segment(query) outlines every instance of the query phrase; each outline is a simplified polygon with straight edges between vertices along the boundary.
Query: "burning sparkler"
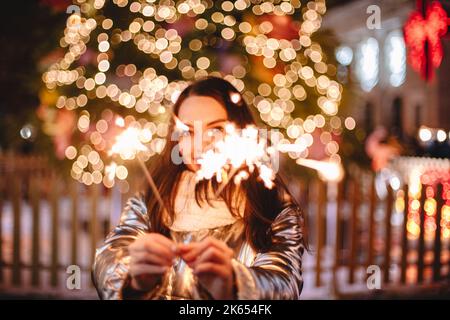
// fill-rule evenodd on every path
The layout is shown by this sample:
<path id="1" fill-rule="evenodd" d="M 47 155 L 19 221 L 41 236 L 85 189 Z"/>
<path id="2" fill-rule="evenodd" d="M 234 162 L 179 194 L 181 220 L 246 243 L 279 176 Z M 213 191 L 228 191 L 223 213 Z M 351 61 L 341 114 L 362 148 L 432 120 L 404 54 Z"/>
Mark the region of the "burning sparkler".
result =
<path id="1" fill-rule="evenodd" d="M 130 160 L 136 158 L 144 173 L 149 184 L 161 207 L 161 208 L 165 209 L 165 206 L 158 189 L 150 173 L 145 165 L 144 161 L 139 154 L 144 151 L 148 151 L 148 148 L 142 143 L 140 139 L 141 133 L 139 129 L 135 127 L 129 127 L 116 137 L 116 140 L 109 152 L 109 155 L 118 154 L 123 160 Z M 108 174 L 112 176 L 112 172 L 115 168 L 115 163 L 113 162 Z"/>
<path id="2" fill-rule="evenodd" d="M 267 144 L 264 140 L 259 138 L 258 129 L 253 126 L 248 126 L 238 131 L 233 124 L 227 124 L 225 128 L 225 134 L 222 140 L 217 141 L 214 146 L 203 154 L 198 161 L 200 168 L 197 172 L 197 180 L 208 179 L 215 177 L 218 182 L 222 183 L 214 196 L 217 198 L 225 187 L 233 177 L 236 184 L 240 183 L 243 179 L 247 179 L 250 173 L 257 169 L 260 177 L 264 184 L 269 189 L 273 187 L 273 181 L 275 177 L 274 171 L 270 165 L 271 156 Z"/>
<path id="3" fill-rule="evenodd" d="M 121 159 L 128 160 L 134 159 L 134 157 L 138 155 L 140 151 L 147 151 L 148 149 L 140 140 L 140 132 L 138 128 L 133 127 L 129 127 L 116 137 L 116 141 L 109 151 L 109 155 L 116 154 L 120 155 Z"/>
<path id="4" fill-rule="evenodd" d="M 205 152 L 199 159 L 200 168 L 197 172 L 197 180 L 210 179 L 214 178 L 221 184 L 219 188 L 216 192 L 216 199 L 227 184 L 234 176 L 234 183 L 238 184 L 249 177 L 249 173 L 251 173 L 257 168 L 259 177 L 267 188 L 271 189 L 274 185 L 275 173 L 270 161 L 276 152 L 299 152 L 303 150 L 303 145 L 280 143 L 269 146 L 264 139 L 260 139 L 257 128 L 253 126 L 249 126 L 239 131 L 230 123 L 225 128 L 225 135 L 223 139 L 215 143 L 212 149 Z M 321 178 L 328 181 L 338 181 L 342 178 L 343 172 L 340 164 L 336 162 L 326 161 L 320 161 L 308 159 L 298 159 L 297 164 L 317 170 Z"/>
<path id="5" fill-rule="evenodd" d="M 343 176 L 343 170 L 340 163 L 336 162 L 328 161 L 321 161 L 310 159 L 306 159 L 300 158 L 295 162 L 300 165 L 317 170 L 317 171 L 322 179 L 331 182 L 336 182 L 341 180 Z"/>

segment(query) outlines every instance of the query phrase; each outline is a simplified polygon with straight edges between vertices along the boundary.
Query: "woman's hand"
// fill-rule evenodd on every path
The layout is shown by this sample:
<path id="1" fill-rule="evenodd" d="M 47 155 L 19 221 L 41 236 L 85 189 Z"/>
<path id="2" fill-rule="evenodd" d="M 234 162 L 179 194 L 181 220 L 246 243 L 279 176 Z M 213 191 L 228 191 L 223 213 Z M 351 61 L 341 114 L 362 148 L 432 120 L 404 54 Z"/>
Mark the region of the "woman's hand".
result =
<path id="1" fill-rule="evenodd" d="M 225 243 L 212 237 L 209 237 L 197 243 L 181 244 L 177 247 L 180 255 L 193 270 L 202 286 L 206 288 L 215 299 L 235 299 L 235 294 L 233 290 L 234 275 L 231 263 L 234 253 Z"/>
<path id="2" fill-rule="evenodd" d="M 130 261 L 130 265 L 131 287 L 136 290 L 145 291 L 154 288 L 161 275 L 171 266 L 176 255 L 176 245 L 172 240 L 158 233 L 148 233 L 140 236 L 131 244 L 129 245 Z"/>

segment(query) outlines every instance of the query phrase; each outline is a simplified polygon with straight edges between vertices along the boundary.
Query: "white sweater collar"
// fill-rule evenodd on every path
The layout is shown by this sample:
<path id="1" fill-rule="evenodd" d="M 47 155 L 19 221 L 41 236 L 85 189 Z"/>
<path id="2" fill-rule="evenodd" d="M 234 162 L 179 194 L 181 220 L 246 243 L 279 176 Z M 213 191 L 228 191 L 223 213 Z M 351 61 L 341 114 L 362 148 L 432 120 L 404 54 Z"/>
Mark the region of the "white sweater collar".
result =
<path id="1" fill-rule="evenodd" d="M 182 174 L 178 190 L 175 201 L 175 214 L 174 221 L 170 228 L 172 231 L 197 231 L 203 229 L 210 229 L 231 224 L 236 222 L 237 218 L 233 216 L 223 200 L 212 200 L 213 207 L 204 202 L 199 206 L 195 199 L 195 186 L 196 182 L 195 177 L 195 173 L 186 169 Z M 244 213 L 245 203 L 241 197 L 239 204 L 239 209 L 238 211 L 242 217 Z"/>

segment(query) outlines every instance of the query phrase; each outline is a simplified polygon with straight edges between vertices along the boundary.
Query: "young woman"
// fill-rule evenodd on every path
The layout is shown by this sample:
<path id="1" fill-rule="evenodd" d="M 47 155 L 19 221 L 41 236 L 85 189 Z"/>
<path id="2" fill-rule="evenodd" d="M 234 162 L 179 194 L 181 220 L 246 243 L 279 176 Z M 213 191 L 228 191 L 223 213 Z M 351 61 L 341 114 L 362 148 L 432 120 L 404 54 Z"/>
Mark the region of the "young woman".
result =
<path id="1" fill-rule="evenodd" d="M 179 134 L 179 139 L 170 139 L 177 131 L 176 121 L 172 119 L 169 129 L 169 138 L 161 157 L 150 169 L 164 204 L 165 211 L 150 190 L 129 199 L 122 213 L 119 225 L 109 234 L 104 243 L 97 251 L 93 272 L 93 280 L 101 299 L 299 299 L 303 284 L 301 264 L 304 247 L 302 213 L 279 176 L 275 177 L 275 186 L 271 189 L 266 188 L 256 175 L 256 171 L 238 185 L 229 182 L 216 200 L 214 195 L 220 185 L 214 179 L 195 182 L 195 173 L 198 168 L 198 156 L 209 147 L 224 131 L 224 126 L 231 121 L 238 129 L 255 124 L 251 112 L 237 89 L 224 79 L 209 77 L 190 84 L 179 96 L 173 108 L 174 117 L 180 121 L 187 130 Z M 202 137 L 196 137 L 200 130 Z"/>

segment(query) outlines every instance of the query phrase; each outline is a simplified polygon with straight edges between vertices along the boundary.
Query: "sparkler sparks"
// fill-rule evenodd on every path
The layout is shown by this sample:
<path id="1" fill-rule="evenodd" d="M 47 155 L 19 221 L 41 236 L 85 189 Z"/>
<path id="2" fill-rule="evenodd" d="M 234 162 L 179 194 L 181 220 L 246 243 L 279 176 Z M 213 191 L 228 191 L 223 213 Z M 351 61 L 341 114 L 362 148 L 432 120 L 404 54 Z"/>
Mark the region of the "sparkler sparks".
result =
<path id="1" fill-rule="evenodd" d="M 221 184 L 216 193 L 216 198 L 233 177 L 234 183 L 238 184 L 243 180 L 247 179 L 252 172 L 257 168 L 259 177 L 263 182 L 266 187 L 270 189 L 274 187 L 275 172 L 271 164 L 272 157 L 279 152 L 294 152 L 302 149 L 301 145 L 281 143 L 269 147 L 264 139 L 260 139 L 258 129 L 253 126 L 249 126 L 239 131 L 232 124 L 228 124 L 225 129 L 225 135 L 223 139 L 219 141 L 210 149 L 203 154 L 199 160 L 200 168 L 197 172 L 197 180 L 217 178 L 215 179 Z M 343 175 L 343 171 L 340 163 L 328 161 L 320 161 L 309 159 L 298 159 L 297 164 L 317 170 L 321 178 L 328 181 L 339 181 Z"/>
<path id="2" fill-rule="evenodd" d="M 129 127 L 116 137 L 116 141 L 111 148 L 108 155 L 116 154 L 120 155 L 121 158 L 125 160 L 130 160 L 136 158 L 143 171 L 150 186 L 162 209 L 165 210 L 165 206 L 158 189 L 154 181 L 143 160 L 140 156 L 140 152 L 144 151 L 148 151 L 148 148 L 141 142 L 140 138 L 142 135 L 142 131 L 137 128 L 133 127 Z M 110 176 L 113 170 L 115 173 L 115 163 L 111 163 L 111 171 Z"/>
<path id="3" fill-rule="evenodd" d="M 117 164 L 115 162 L 111 162 L 108 166 L 105 167 L 105 172 L 107 177 L 109 181 L 113 181 L 116 175 Z"/>
<path id="4" fill-rule="evenodd" d="M 343 170 L 340 163 L 329 161 L 321 161 L 310 159 L 302 159 L 300 158 L 295 162 L 300 165 L 317 170 L 317 171 L 322 179 L 327 181 L 332 182 L 340 181 L 343 176 Z"/>
<path id="5" fill-rule="evenodd" d="M 179 119 L 176 115 L 172 114 L 173 117 L 175 121 L 175 125 L 176 129 L 182 132 L 187 131 L 189 131 L 189 127 L 184 123 L 180 120 Z"/>
<path id="6" fill-rule="evenodd" d="M 133 127 L 129 127 L 116 137 L 116 141 L 111 148 L 108 155 L 116 154 L 120 155 L 121 158 L 125 160 L 129 160 L 133 159 L 141 151 L 148 151 L 148 149 L 140 140 L 141 133 L 139 129 Z"/>
<path id="7" fill-rule="evenodd" d="M 222 184 L 216 192 L 216 198 L 218 197 L 225 186 L 233 177 L 236 184 L 245 179 L 257 168 L 261 179 L 267 188 L 272 188 L 275 175 L 273 170 L 270 164 L 271 156 L 268 150 L 267 144 L 264 140 L 259 138 L 258 129 L 253 126 L 248 126 L 238 131 L 233 124 L 227 124 L 225 128 L 225 134 L 223 139 L 216 142 L 213 148 L 205 152 L 198 161 L 200 168 L 197 172 L 197 180 L 208 179 L 215 177 L 218 182 Z M 223 176 L 226 178 L 224 182 Z"/>

